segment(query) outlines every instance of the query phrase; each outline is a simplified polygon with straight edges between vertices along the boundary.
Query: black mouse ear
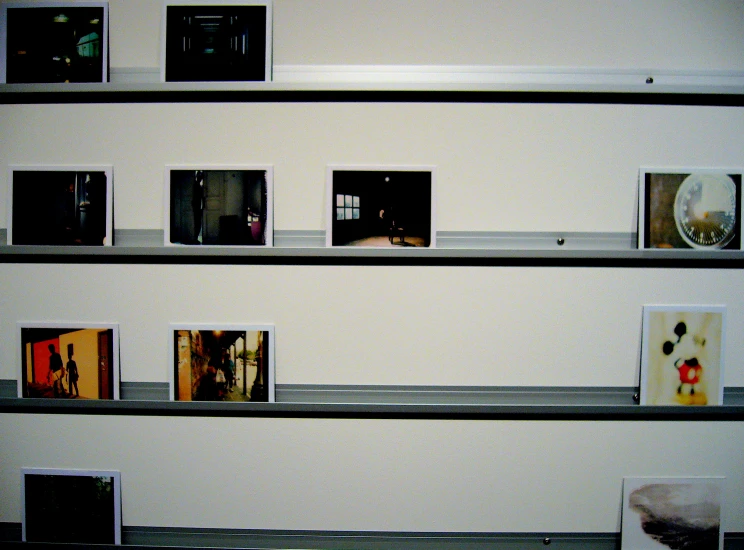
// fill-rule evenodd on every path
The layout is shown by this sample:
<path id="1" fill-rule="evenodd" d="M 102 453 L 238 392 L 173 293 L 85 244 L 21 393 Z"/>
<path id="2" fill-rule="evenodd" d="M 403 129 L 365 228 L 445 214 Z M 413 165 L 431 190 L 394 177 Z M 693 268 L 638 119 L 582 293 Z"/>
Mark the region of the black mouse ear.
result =
<path id="1" fill-rule="evenodd" d="M 673 343 L 669 341 L 665 341 L 663 345 L 662 350 L 665 355 L 669 355 L 673 352 L 674 348 L 674 344 Z"/>
<path id="2" fill-rule="evenodd" d="M 677 336 L 681 338 L 682 336 L 686 334 L 687 330 L 686 325 L 684 322 L 679 322 L 675 327 L 674 332 Z"/>

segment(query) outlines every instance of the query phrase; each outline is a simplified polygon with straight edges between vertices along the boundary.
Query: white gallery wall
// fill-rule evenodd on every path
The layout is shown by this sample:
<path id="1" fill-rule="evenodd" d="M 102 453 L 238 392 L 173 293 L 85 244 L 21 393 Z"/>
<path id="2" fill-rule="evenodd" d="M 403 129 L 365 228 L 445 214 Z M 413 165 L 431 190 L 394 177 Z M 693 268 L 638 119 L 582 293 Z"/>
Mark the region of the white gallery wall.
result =
<path id="1" fill-rule="evenodd" d="M 654 422 L 268 419 L 6 414 L 0 416 L 0 522 L 20 522 L 20 467 L 121 469 L 124 525 L 272 529 L 492 532 L 617 532 L 619 528 L 623 475 L 726 475 L 724 530 L 744 532 L 744 425 L 740 422 Z M 740 270 L 567 267 L 126 265 L 1 263 L 0 272 L 0 380 L 18 377 L 16 321 L 68 321 L 119 322 L 122 382 L 168 382 L 168 324 L 172 322 L 273 323 L 276 327 L 276 379 L 278 384 L 631 387 L 637 384 L 643 304 L 719 304 L 727 306 L 724 384 L 733 388 L 744 387 L 744 273 Z M 731 107 L 476 103 L 158 103 L 144 104 L 0 105 L 0 189 L 7 186 L 8 167 L 17 164 L 101 164 L 114 166 L 115 229 L 163 229 L 164 167 L 176 164 L 273 164 L 275 230 L 324 230 L 326 164 L 436 165 L 438 231 L 634 233 L 636 229 L 638 167 L 744 166 L 744 109 Z M 482 65 L 576 69 L 744 72 L 744 1 L 529 1 L 274 0 L 274 61 L 277 66 L 346 65 Z M 111 71 L 147 71 L 159 68 L 160 0 L 110 0 Z M 237 474 L 228 487 L 215 481 L 222 467 Z M 6 195 L 0 192 L 0 227 L 6 227 Z"/>

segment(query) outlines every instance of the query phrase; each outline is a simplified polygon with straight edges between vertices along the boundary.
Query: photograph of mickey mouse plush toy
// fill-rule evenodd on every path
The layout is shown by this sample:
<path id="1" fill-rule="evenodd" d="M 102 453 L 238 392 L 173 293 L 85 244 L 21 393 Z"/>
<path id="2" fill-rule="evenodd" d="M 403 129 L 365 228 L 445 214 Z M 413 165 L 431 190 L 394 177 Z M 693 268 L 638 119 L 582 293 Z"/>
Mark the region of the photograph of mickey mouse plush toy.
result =
<path id="1" fill-rule="evenodd" d="M 692 404 L 701 405 L 707 405 L 707 397 L 701 386 L 701 379 L 703 375 L 703 369 L 698 358 L 698 349 L 705 347 L 706 339 L 696 335 L 692 336 L 688 334 L 686 322 L 678 322 L 673 331 L 677 337 L 676 341 L 665 341 L 662 347 L 663 353 L 668 356 L 673 356 L 673 363 L 679 374 L 679 384 L 676 398 L 681 404 L 688 405 Z"/>
<path id="2" fill-rule="evenodd" d="M 643 339 L 641 366 L 640 405 L 718 405 L 722 404 L 723 386 L 722 378 L 723 366 L 722 357 L 725 309 L 721 306 L 644 306 Z"/>

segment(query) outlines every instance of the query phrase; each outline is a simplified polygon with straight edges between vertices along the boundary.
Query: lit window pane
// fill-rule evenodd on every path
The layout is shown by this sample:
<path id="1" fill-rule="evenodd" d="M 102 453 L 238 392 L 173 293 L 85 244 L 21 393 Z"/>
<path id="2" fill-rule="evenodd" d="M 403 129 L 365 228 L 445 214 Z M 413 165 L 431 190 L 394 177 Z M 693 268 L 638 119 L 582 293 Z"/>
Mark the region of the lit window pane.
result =
<path id="1" fill-rule="evenodd" d="M 349 207 L 353 206 L 352 205 L 352 196 L 350 195 L 345 195 L 345 202 L 344 206 Z"/>
<path id="2" fill-rule="evenodd" d="M 352 211 L 353 219 L 359 219 L 360 217 L 360 209 L 358 208 L 353 208 Z"/>
<path id="3" fill-rule="evenodd" d="M 358 196 L 353 196 L 353 207 L 357 207 L 356 208 L 360 207 L 360 197 Z"/>
<path id="4" fill-rule="evenodd" d="M 343 220 L 344 218 L 344 208 L 342 207 L 336 209 L 336 219 L 339 220 Z"/>
<path id="5" fill-rule="evenodd" d="M 337 206 L 344 206 L 344 196 L 340 194 L 337 194 L 336 205 Z"/>
<path id="6" fill-rule="evenodd" d="M 352 219 L 352 208 L 345 208 L 345 219 L 349 220 Z"/>

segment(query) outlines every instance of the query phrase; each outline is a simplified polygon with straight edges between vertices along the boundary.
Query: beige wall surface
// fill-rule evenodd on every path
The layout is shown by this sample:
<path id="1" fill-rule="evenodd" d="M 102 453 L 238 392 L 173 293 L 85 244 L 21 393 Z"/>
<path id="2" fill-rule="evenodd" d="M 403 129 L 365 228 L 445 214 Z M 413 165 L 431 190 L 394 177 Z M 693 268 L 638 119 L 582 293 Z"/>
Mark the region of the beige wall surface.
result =
<path id="1" fill-rule="evenodd" d="M 0 440 L 24 443 L 0 446 L 0 482 L 4 496 L 0 501 L 0 521 L 19 522 L 19 472 L 21 467 L 103 468 L 121 470 L 123 525 L 242 529 L 337 530 L 381 530 L 423 532 L 619 532 L 623 476 L 726 476 L 722 529 L 739 533 L 744 527 L 744 464 L 741 451 L 744 429 L 741 423 L 695 422 L 532 422 L 211 418 L 29 415 L 0 415 Z"/>
<path id="2" fill-rule="evenodd" d="M 327 103 L 227 104 L 1 105 L 0 130 L 9 137 L 0 150 L 0 166 L 35 164 L 104 164 L 113 166 L 116 229 L 164 229 L 164 171 L 166 165 L 202 165 L 270 164 L 274 166 L 274 220 L 276 230 L 321 230 L 325 228 L 325 182 L 327 164 L 432 165 L 436 167 L 437 229 L 445 231 L 532 231 L 633 232 L 636 228 L 638 176 L 640 166 L 667 167 L 744 166 L 744 110 L 729 107 L 521 104 L 331 104 Z M 6 226 L 7 197 L 0 193 L 0 227 Z M 0 188 L 8 177 L 8 170 L 0 170 Z"/>
<path id="3" fill-rule="evenodd" d="M 122 382 L 168 382 L 168 323 L 209 323 L 274 324 L 276 328 L 276 376 L 278 384 L 343 384 L 505 386 L 635 386 L 638 381 L 642 311 L 643 304 L 719 304 L 727 306 L 724 382 L 731 387 L 744 387 L 744 369 L 739 335 L 744 333 L 744 312 L 740 298 L 744 275 L 740 270 L 584 268 L 345 266 L 62 265 L 58 264 L 22 265 L 0 264 L 0 286 L 14 291 L 1 293 L 0 333 L 7 336 L 0 350 L 0 378 L 16 378 L 13 337 L 16 321 L 119 322 Z"/>
<path id="4" fill-rule="evenodd" d="M 723 529 L 744 532 L 744 428 L 741 422 L 627 422 L 263 419 L 11 414 L 0 414 L 0 522 L 20 522 L 20 467 L 121 469 L 124 526 L 278 529 L 492 532 L 618 532 L 623 476 L 726 475 Z M 711 304 L 727 306 L 724 380 L 728 387 L 744 387 L 742 270 L 529 267 L 0 264 L 0 273 L 0 380 L 17 378 L 17 321 L 119 322 L 122 378 L 124 382 L 168 382 L 168 323 L 273 323 L 276 327 L 276 377 L 279 384 L 554 386 L 634 386 L 638 377 L 643 304 Z M 28 164 L 113 165 L 116 229 L 164 228 L 164 167 L 179 164 L 272 164 L 275 170 L 274 209 L 276 230 L 324 230 L 325 170 L 328 164 L 436 165 L 439 231 L 570 232 L 635 232 L 639 167 L 744 166 L 744 114 L 741 108 L 644 105 L 365 103 L 0 105 L 0 189 L 6 188 L 9 166 Z M 744 1 L 612 0 L 274 0 L 274 64 L 279 65 L 456 65 L 743 72 Z M 110 0 L 111 67 L 115 70 L 158 69 L 162 3 L 158 0 Z M 0 227 L 7 226 L 7 197 L 0 192 Z"/>
<path id="5" fill-rule="evenodd" d="M 682 70 L 707 70 L 744 71 L 744 53 L 740 47 L 744 37 L 744 4 L 739 0 L 636 0 L 624 2 L 604 0 L 273 0 L 274 65 L 464 65 L 582 67 L 627 69 L 648 68 Z M 163 0 L 110 0 L 110 61 L 113 69 L 159 68 Z"/>

